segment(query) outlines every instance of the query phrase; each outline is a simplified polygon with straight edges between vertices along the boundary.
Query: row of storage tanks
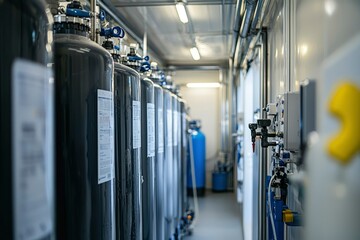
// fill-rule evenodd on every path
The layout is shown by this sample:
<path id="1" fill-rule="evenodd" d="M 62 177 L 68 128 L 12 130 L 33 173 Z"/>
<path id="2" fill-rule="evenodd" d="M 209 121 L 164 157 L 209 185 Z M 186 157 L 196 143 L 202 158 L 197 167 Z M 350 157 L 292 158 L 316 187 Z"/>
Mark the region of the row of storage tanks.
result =
<path id="1" fill-rule="evenodd" d="M 0 181 L 1 191 L 0 218 L 1 234 L 4 239 L 158 239 L 179 239 L 183 228 L 187 224 L 186 173 L 186 155 L 187 151 L 186 134 L 186 103 L 166 84 L 160 71 L 154 71 L 150 77 L 137 71 L 143 65 L 136 54 L 127 58 L 126 62 L 131 68 L 119 62 L 122 58 L 113 51 L 111 41 L 106 40 L 104 45 L 108 50 L 89 39 L 89 19 L 77 1 L 70 2 L 65 13 L 55 16 L 54 21 L 43 0 L 24 1 L 20 0 L 2 0 L 0 4 L 1 33 L 0 37 L 1 49 L 0 114 L 1 142 Z"/>

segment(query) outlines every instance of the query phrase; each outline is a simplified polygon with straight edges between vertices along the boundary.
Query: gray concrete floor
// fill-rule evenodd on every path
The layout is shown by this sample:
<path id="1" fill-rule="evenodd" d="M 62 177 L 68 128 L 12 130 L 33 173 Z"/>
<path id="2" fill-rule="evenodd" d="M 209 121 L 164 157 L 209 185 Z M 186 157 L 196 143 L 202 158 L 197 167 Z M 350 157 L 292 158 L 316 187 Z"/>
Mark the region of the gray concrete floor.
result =
<path id="1" fill-rule="evenodd" d="M 236 201 L 234 193 L 214 193 L 207 191 L 205 197 L 199 197 L 199 217 L 193 231 L 192 235 L 185 238 L 185 240 L 243 240 L 243 234 L 241 220 L 241 207 Z M 188 199 L 192 205 L 193 203 L 192 198 Z"/>

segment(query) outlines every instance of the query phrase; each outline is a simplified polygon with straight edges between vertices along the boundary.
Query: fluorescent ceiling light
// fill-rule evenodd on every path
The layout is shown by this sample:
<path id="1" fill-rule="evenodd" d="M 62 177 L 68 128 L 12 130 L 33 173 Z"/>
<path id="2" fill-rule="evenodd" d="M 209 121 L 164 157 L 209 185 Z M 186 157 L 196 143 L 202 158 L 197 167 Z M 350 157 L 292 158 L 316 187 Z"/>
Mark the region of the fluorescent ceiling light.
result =
<path id="1" fill-rule="evenodd" d="M 188 23 L 188 17 L 186 12 L 185 5 L 183 2 L 180 2 L 176 3 L 176 8 L 179 18 L 182 23 Z"/>
<path id="2" fill-rule="evenodd" d="M 212 82 L 214 83 L 188 83 L 185 85 L 189 88 L 217 88 L 221 86 L 221 84 L 217 82 Z"/>
<path id="3" fill-rule="evenodd" d="M 197 47 L 194 47 L 190 49 L 191 54 L 194 60 L 196 60 L 196 61 L 200 59 L 200 55 L 198 50 Z"/>
<path id="4" fill-rule="evenodd" d="M 334 0 L 329 0 L 325 1 L 325 11 L 329 16 L 333 15 L 334 11 L 335 13 L 336 8 L 336 4 Z"/>

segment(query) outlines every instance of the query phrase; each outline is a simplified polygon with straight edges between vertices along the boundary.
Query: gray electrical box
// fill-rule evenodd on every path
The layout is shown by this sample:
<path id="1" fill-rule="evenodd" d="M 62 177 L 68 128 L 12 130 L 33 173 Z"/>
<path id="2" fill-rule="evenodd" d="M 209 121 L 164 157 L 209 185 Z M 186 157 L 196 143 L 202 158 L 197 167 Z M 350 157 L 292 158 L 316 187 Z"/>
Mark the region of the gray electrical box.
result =
<path id="1" fill-rule="evenodd" d="M 307 142 L 307 140 L 309 133 L 316 130 L 316 82 L 313 80 L 306 80 L 301 83 L 300 88 L 301 109 L 300 116 L 300 130 L 301 144 L 304 146 Z"/>
<path id="2" fill-rule="evenodd" d="M 300 96 L 299 92 L 284 93 L 284 149 L 292 151 L 296 151 L 300 150 Z"/>

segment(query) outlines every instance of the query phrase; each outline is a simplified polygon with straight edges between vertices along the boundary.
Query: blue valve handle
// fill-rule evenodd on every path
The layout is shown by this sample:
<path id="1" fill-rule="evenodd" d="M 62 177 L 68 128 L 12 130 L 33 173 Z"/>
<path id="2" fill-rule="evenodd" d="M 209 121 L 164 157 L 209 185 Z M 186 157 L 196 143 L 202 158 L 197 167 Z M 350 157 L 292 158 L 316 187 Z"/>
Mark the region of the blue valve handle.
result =
<path id="1" fill-rule="evenodd" d="M 113 27 L 112 30 L 113 37 L 117 37 L 122 38 L 125 36 L 125 32 L 121 27 L 117 26 L 115 27 Z"/>
<path id="2" fill-rule="evenodd" d="M 119 38 L 123 38 L 125 36 L 125 32 L 121 27 L 117 26 L 116 27 L 110 28 L 101 28 L 100 36 L 103 36 L 107 38 L 115 37 Z"/>
<path id="3" fill-rule="evenodd" d="M 128 60 L 131 61 L 135 62 L 136 61 L 140 61 L 144 59 L 140 57 L 141 56 L 135 55 L 133 56 L 128 56 Z"/>
<path id="4" fill-rule="evenodd" d="M 101 10 L 99 14 L 99 17 L 100 21 L 104 21 L 106 19 L 106 15 L 105 11 Z"/>
<path id="5" fill-rule="evenodd" d="M 84 18 L 88 18 L 92 17 L 92 13 L 88 11 L 79 9 L 71 8 L 66 8 L 66 15 L 69 16 Z"/>
<path id="6" fill-rule="evenodd" d="M 144 62 L 142 63 L 140 68 L 140 72 L 144 72 L 149 71 L 151 67 L 150 68 L 150 63 L 146 61 L 147 62 Z"/>
<path id="7" fill-rule="evenodd" d="M 164 72 L 161 72 L 160 74 L 162 81 L 166 81 L 166 77 Z"/>
<path id="8" fill-rule="evenodd" d="M 115 45 L 114 48 L 114 50 L 119 51 L 120 51 L 120 47 L 117 45 Z"/>

